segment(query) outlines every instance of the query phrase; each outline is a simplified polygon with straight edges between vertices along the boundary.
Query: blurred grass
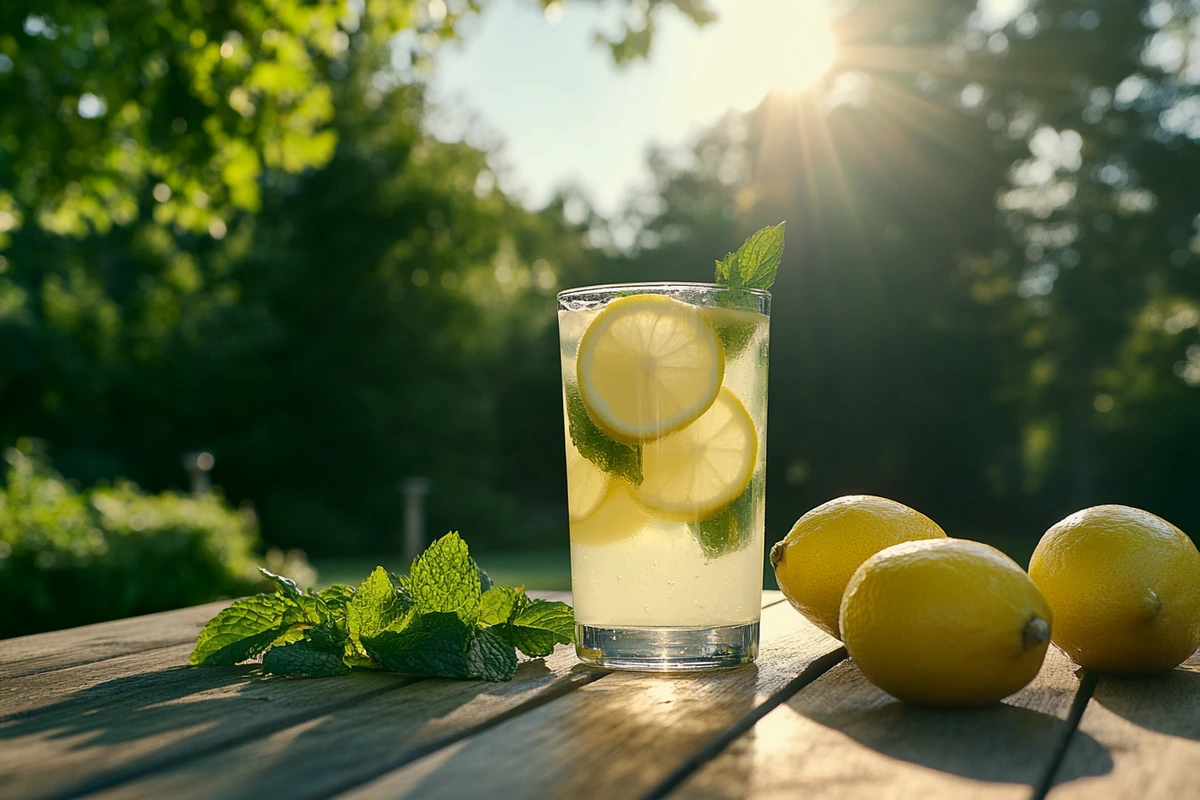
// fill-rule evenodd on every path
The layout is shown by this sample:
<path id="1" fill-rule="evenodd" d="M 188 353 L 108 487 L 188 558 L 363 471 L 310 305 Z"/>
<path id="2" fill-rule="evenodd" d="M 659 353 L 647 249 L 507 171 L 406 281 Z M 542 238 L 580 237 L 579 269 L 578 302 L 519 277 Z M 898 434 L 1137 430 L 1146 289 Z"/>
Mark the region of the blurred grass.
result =
<path id="1" fill-rule="evenodd" d="M 510 586 L 524 585 L 529 589 L 552 590 L 570 590 L 570 570 L 569 551 L 564 549 L 478 554 L 477 560 L 481 567 L 488 572 L 496 584 Z M 391 571 L 403 573 L 407 568 L 399 557 L 394 556 L 317 559 L 312 562 L 318 573 L 317 587 L 324 587 L 334 583 L 357 585 L 375 566 L 380 565 Z M 1027 567 L 1029 558 L 1038 540 L 1025 536 L 992 536 L 977 539 L 1006 552 L 1023 568 Z M 764 561 L 764 590 L 778 589 L 772 568 Z"/>
<path id="2" fill-rule="evenodd" d="M 569 550 L 564 549 L 475 554 L 476 560 L 498 585 L 512 586 L 523 585 L 530 589 L 549 590 L 570 590 Z M 334 583 L 357 585 L 376 566 L 383 566 L 388 570 L 400 573 L 406 572 L 408 565 L 403 563 L 400 557 L 393 555 L 376 557 L 315 559 L 313 565 L 318 573 L 318 587 L 324 587 Z"/>

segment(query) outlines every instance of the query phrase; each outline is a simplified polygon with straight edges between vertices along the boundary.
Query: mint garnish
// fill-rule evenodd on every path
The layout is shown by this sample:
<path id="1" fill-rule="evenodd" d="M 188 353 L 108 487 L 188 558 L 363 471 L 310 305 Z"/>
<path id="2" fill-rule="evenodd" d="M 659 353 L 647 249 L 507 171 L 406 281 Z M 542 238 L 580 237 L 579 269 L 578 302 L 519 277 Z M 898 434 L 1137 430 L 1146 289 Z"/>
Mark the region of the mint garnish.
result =
<path id="1" fill-rule="evenodd" d="M 470 558 L 467 546 L 455 531 L 436 541 L 414 561 L 410 571 L 409 589 L 418 612 L 455 612 L 465 623 L 472 624 L 477 620 L 482 578 L 476 563 Z"/>
<path id="2" fill-rule="evenodd" d="M 388 572 L 381 567 L 377 567 L 359 586 L 346 609 L 348 636 L 353 651 L 361 655 L 367 655 L 361 644 L 361 638 L 375 636 L 406 617 L 413 606 L 413 601 L 406 593 L 394 586 Z"/>
<path id="3" fill-rule="evenodd" d="M 468 670 L 471 676 L 491 681 L 508 681 L 517 669 L 517 660 L 513 644 L 501 633 L 494 628 L 477 630 L 468 647 L 467 654 Z"/>
<path id="4" fill-rule="evenodd" d="M 782 257 L 784 246 L 785 222 L 778 225 L 766 227 L 751 235 L 735 253 L 730 253 L 723 259 L 716 262 L 716 282 L 733 289 L 768 289 L 773 285 Z"/>
<path id="5" fill-rule="evenodd" d="M 369 655 L 391 670 L 421 677 L 468 678 L 470 674 L 467 663 L 467 652 L 474 630 L 454 612 L 431 612 L 418 615 L 400 631 L 385 631 L 374 637 L 363 637 L 363 645 Z"/>
<path id="6" fill-rule="evenodd" d="M 352 669 L 389 669 L 421 677 L 476 678 L 492 681 L 510 680 L 517 668 L 516 647 L 530 657 L 550 655 L 555 644 L 574 641 L 573 610 L 564 603 L 530 600 L 522 588 L 496 587 L 471 558 L 465 542 L 454 532 L 433 543 L 413 564 L 409 576 L 400 579 L 377 567 L 356 589 L 338 584 L 318 592 L 301 591 L 291 579 L 263 571 L 277 591 L 239 600 L 212 619 L 201 633 L 189 662 L 200 665 L 233 665 L 261 654 L 264 674 L 287 677 L 324 677 L 344 674 Z"/>
<path id="7" fill-rule="evenodd" d="M 600 429 L 591 418 L 577 386 L 567 382 L 564 387 L 566 399 L 568 427 L 572 442 L 581 455 L 605 473 L 616 475 L 636 486 L 642 483 L 642 450 L 640 445 L 630 445 L 617 442 Z"/>
<path id="8" fill-rule="evenodd" d="M 514 613 L 519 599 L 524 597 L 524 587 L 515 588 L 494 587 L 483 594 L 480 601 L 479 624 L 486 627 L 507 623 Z"/>
<path id="9" fill-rule="evenodd" d="M 291 606 L 278 595 L 258 595 L 235 602 L 209 621 L 198 637 L 196 646 L 190 658 L 192 664 L 232 665 L 250 658 L 268 648 L 288 627 L 284 620 Z"/>
<path id="10" fill-rule="evenodd" d="M 735 552 L 750 543 L 754 529 L 752 514 L 753 508 L 753 480 L 751 485 L 736 499 L 717 514 L 705 520 L 689 523 L 689 528 L 699 544 L 706 558 L 711 560 L 726 554 Z"/>
<path id="11" fill-rule="evenodd" d="M 564 603 L 539 600 L 528 602 L 523 593 L 507 627 L 515 646 L 528 656 L 535 657 L 550 655 L 556 643 L 571 643 L 574 638 L 574 623 L 573 610 Z"/>
<path id="12" fill-rule="evenodd" d="M 346 673 L 351 669 L 345 662 L 346 637 L 343 631 L 334 626 L 322 625 L 307 629 L 299 640 L 282 646 L 277 643 L 270 648 L 263 657 L 262 669 L 264 673 L 285 677 L 327 677 Z"/>

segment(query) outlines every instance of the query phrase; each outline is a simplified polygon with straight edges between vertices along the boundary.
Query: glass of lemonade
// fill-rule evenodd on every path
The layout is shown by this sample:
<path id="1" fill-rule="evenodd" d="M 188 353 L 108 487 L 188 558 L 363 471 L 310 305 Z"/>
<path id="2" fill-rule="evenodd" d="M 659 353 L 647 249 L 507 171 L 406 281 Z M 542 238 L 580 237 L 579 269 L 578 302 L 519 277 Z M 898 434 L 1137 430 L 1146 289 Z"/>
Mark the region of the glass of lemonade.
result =
<path id="1" fill-rule="evenodd" d="M 708 669 L 746 664 L 756 658 L 762 594 L 766 424 L 770 294 L 764 291 L 727 288 L 710 284 L 665 283 L 616 285 L 567 290 L 558 295 L 571 539 L 572 589 L 580 659 L 605 668 L 665 671 Z"/>

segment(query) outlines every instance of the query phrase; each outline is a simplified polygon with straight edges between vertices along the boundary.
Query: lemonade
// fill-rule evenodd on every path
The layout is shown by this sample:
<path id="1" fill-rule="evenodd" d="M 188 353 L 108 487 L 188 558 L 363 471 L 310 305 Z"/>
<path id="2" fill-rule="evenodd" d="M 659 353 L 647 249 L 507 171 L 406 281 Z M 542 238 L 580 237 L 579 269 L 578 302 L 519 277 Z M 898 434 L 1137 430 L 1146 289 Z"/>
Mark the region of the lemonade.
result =
<path id="1" fill-rule="evenodd" d="M 573 593 L 581 659 L 605 667 L 664 670 L 709 668 L 745 663 L 755 658 L 762 593 L 769 296 L 765 291 L 733 290 L 706 284 L 638 284 L 573 290 L 559 294 L 559 320 L 564 396 Z"/>

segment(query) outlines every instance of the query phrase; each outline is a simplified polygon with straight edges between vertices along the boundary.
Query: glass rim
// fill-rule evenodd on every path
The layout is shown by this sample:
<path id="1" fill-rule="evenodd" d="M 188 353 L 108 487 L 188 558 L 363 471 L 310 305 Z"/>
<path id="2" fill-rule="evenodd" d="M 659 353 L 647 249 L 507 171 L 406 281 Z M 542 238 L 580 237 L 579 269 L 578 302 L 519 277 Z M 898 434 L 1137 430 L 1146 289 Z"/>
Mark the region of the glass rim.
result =
<path id="1" fill-rule="evenodd" d="M 687 289 L 701 289 L 719 292 L 744 291 L 754 296 L 771 299 L 771 293 L 767 290 L 753 288 L 749 289 L 737 288 L 715 283 L 676 281 L 657 281 L 653 282 L 631 282 L 594 285 L 565 289 L 557 293 L 557 298 L 560 302 L 581 295 L 652 288 L 667 289 L 677 287 Z"/>

